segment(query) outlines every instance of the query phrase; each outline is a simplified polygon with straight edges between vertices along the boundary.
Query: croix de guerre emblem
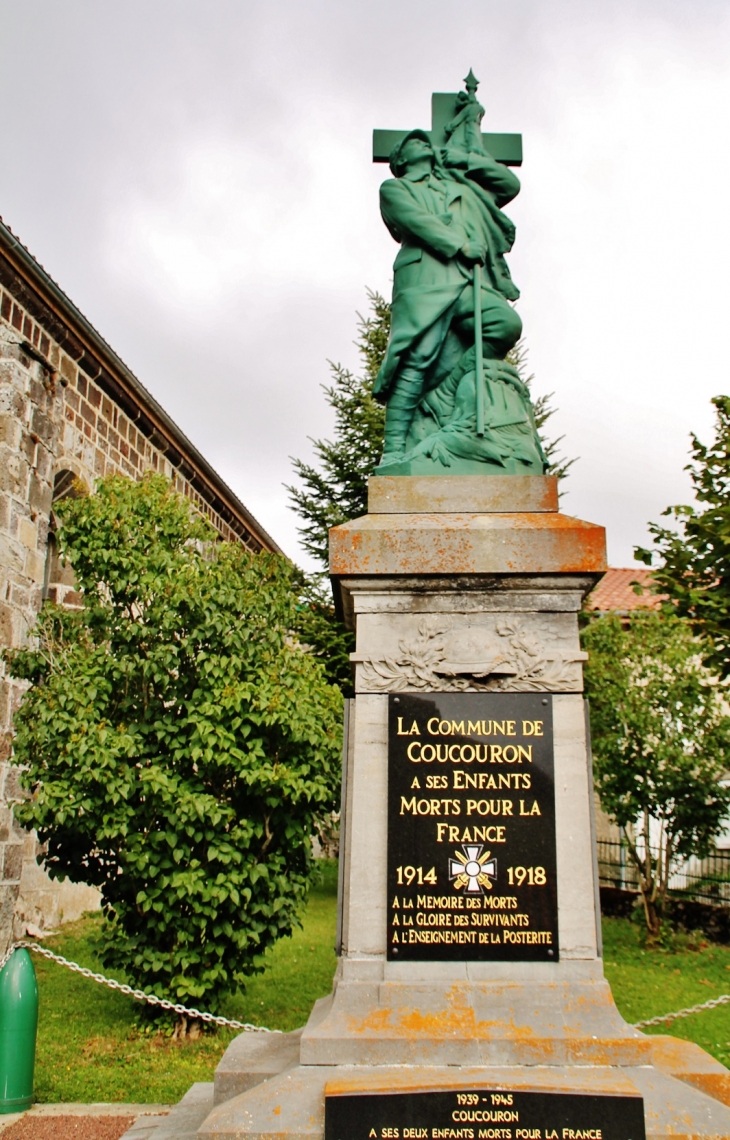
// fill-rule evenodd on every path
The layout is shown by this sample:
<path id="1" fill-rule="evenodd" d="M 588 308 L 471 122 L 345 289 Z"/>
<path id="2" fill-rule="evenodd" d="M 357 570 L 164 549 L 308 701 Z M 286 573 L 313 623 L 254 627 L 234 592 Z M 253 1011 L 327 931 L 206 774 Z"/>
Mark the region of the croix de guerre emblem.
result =
<path id="1" fill-rule="evenodd" d="M 464 893 L 473 894 L 483 894 L 485 890 L 492 890 L 492 880 L 497 874 L 497 864 L 496 859 L 490 859 L 490 851 L 483 851 L 483 845 L 463 845 L 462 849 L 449 859 L 449 878 L 453 883 L 455 889 L 464 889 Z"/>

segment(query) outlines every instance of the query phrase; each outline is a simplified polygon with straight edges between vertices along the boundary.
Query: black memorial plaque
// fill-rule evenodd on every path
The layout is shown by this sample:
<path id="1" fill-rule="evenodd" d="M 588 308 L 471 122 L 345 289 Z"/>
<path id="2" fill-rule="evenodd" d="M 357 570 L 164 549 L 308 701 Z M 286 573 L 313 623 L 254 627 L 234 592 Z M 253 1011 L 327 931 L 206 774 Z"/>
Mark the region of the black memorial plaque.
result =
<path id="1" fill-rule="evenodd" d="M 325 1140 L 645 1140 L 643 1098 L 638 1095 L 612 1095 L 553 1092 L 528 1092 L 490 1089 L 384 1094 L 348 1094 L 327 1096 L 325 1102 Z"/>
<path id="2" fill-rule="evenodd" d="M 388 777 L 388 959 L 397 960 L 558 960 L 558 940 L 552 698 L 538 693 L 427 694 L 389 696 Z"/>

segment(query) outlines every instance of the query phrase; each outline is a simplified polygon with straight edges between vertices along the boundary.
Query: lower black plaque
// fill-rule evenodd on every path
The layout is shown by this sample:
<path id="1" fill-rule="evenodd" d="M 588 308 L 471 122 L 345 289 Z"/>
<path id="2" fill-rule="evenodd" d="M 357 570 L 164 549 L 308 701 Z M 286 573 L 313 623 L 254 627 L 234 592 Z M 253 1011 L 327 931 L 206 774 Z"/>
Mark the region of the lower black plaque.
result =
<path id="1" fill-rule="evenodd" d="M 552 697 L 529 693 L 431 694 L 389 696 L 388 781 L 388 959 L 399 960 L 558 960 L 558 934 L 552 712 Z"/>
<path id="2" fill-rule="evenodd" d="M 645 1140 L 644 1110 L 641 1096 L 630 1096 L 479 1089 L 398 1094 L 354 1094 L 327 1096 L 325 1106 L 325 1140 Z"/>

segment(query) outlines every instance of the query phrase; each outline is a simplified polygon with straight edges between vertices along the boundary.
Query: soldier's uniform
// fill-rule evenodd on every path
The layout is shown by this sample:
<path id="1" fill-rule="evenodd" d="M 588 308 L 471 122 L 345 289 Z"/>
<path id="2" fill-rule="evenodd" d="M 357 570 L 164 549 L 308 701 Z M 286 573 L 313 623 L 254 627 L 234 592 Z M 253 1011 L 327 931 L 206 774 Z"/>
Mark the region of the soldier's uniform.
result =
<path id="1" fill-rule="evenodd" d="M 486 154 L 470 154 L 466 170 L 451 169 L 438 164 L 418 182 L 401 176 L 383 182 L 380 198 L 382 216 L 391 234 L 402 246 L 395 260 L 391 334 L 386 356 L 375 383 L 374 394 L 387 404 L 385 457 L 402 453 L 412 415 L 422 395 L 442 382 L 474 340 L 473 268 L 458 255 L 467 239 L 481 242 L 487 250 L 482 289 L 482 322 L 485 358 L 501 359 L 519 339 L 522 322 L 509 303 L 519 296 L 503 257 L 514 241 L 514 227 L 498 207 L 515 197 L 521 186 L 513 173 Z M 412 132 L 400 145 L 400 150 L 411 137 L 424 137 L 421 132 Z M 398 171 L 398 154 L 391 159 L 391 170 Z"/>

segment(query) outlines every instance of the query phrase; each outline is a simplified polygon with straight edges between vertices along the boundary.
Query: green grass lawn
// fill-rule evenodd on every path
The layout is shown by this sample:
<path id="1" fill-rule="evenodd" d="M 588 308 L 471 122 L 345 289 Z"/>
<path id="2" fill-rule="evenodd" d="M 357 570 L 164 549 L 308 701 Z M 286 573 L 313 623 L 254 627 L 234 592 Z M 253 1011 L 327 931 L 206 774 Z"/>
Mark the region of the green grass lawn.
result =
<path id="1" fill-rule="evenodd" d="M 648 951 L 644 949 L 641 928 L 625 919 L 603 918 L 605 974 L 611 986 L 617 1006 L 628 1022 L 633 1022 L 701 1003 L 730 991 L 730 946 L 709 944 L 701 938 L 676 937 L 669 949 Z M 647 1033 L 668 1034 L 697 1043 L 725 1065 L 730 1067 L 730 1004 L 689 1017 L 646 1029 Z"/>
<path id="2" fill-rule="evenodd" d="M 224 1029 L 195 1041 L 173 1042 L 167 1034 L 150 1032 L 140 1018 L 140 1004 L 33 954 L 40 992 L 40 1004 L 35 1095 L 41 1103 L 110 1101 L 176 1103 L 194 1081 L 210 1081 L 222 1053 L 237 1031 Z M 284 1030 L 296 1029 L 306 1021 L 315 999 L 329 993 L 336 961 L 334 950 L 336 914 L 336 863 L 324 864 L 321 882 L 312 889 L 301 929 L 277 944 L 267 956 L 267 971 L 251 979 L 244 993 L 230 1000 L 221 1013 L 237 1020 Z M 59 935 L 46 939 L 44 945 L 77 963 L 104 972 L 93 951 L 93 939 L 101 918 L 95 914 L 63 927 Z"/>
<path id="3" fill-rule="evenodd" d="M 41 999 L 36 1078 L 37 1100 L 47 1102 L 127 1101 L 173 1103 L 196 1081 L 212 1081 L 215 1066 L 234 1032 L 224 1030 L 195 1041 L 174 1042 L 165 1034 L 140 1029 L 139 1004 L 34 955 Z M 730 948 L 678 937 L 670 949 L 648 952 L 643 949 L 641 929 L 624 919 L 604 919 L 605 969 L 621 1014 L 631 1022 L 704 1001 L 730 990 Z M 267 956 L 267 972 L 252 979 L 243 995 L 231 1000 L 223 1012 L 228 1016 L 286 1031 L 303 1025 L 316 999 L 329 992 L 335 964 L 336 865 L 325 865 L 321 883 L 312 891 L 301 929 L 279 943 Z M 696 1042 L 730 1068 L 730 1005 L 649 1031 L 673 1034 Z M 99 971 L 92 944 L 99 918 L 95 915 L 69 925 L 44 944 L 71 959 Z"/>

